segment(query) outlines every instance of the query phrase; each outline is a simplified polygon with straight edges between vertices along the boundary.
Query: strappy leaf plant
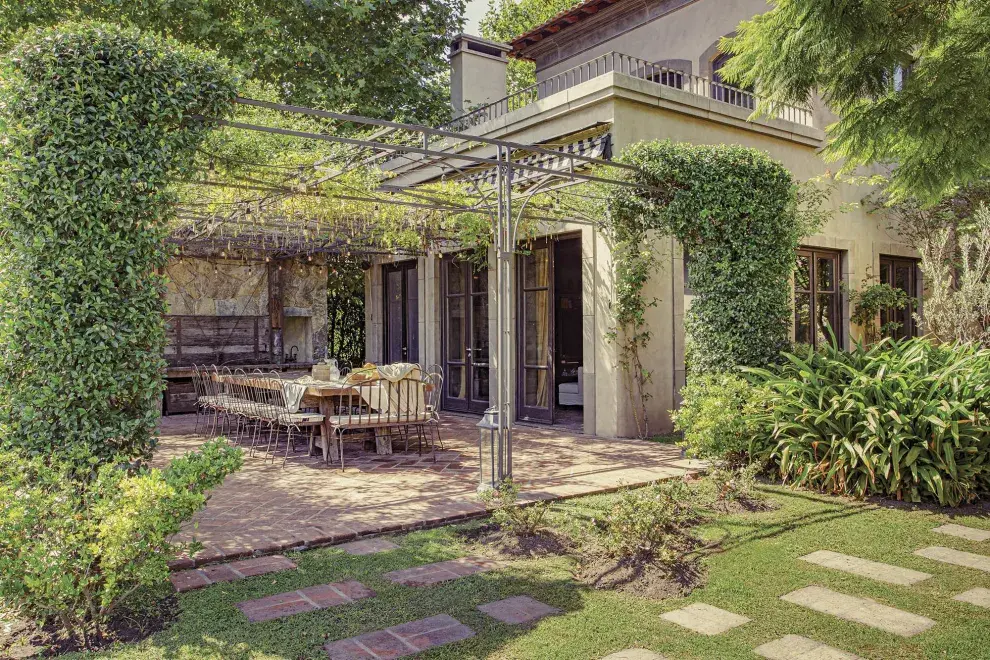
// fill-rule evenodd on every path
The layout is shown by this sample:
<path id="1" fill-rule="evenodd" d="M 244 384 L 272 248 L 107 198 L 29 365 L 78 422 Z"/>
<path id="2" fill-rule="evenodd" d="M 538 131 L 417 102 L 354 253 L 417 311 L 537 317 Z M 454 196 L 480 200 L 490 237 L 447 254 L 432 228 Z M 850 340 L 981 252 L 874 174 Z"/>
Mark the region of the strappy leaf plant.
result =
<path id="1" fill-rule="evenodd" d="M 767 421 L 773 428 L 767 457 L 778 466 L 782 478 L 795 484 L 832 493 L 857 496 L 878 495 L 911 501 L 933 500 L 943 505 L 955 506 L 990 494 L 990 350 L 967 344 L 938 344 L 922 337 L 898 341 L 886 339 L 870 347 L 859 345 L 849 353 L 840 349 L 836 342 L 803 355 L 785 354 L 786 364 L 772 369 L 745 369 L 753 381 L 768 390 Z"/>

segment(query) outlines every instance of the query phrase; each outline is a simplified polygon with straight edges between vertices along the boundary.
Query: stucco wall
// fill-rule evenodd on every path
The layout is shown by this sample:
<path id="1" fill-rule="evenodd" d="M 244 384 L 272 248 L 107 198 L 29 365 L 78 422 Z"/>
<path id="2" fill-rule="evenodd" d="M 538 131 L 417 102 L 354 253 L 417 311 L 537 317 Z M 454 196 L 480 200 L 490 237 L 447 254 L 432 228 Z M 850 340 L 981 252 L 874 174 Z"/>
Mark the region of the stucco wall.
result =
<path id="1" fill-rule="evenodd" d="M 713 47 L 722 36 L 732 33 L 740 22 L 768 10 L 766 0 L 653 0 L 637 1 L 623 0 L 588 19 L 565 29 L 553 37 L 545 39 L 532 49 L 537 65 L 537 79 L 542 80 L 611 51 L 639 57 L 650 62 L 681 59 L 691 62 L 690 73 L 708 77 L 711 72 L 711 61 L 718 52 Z"/>

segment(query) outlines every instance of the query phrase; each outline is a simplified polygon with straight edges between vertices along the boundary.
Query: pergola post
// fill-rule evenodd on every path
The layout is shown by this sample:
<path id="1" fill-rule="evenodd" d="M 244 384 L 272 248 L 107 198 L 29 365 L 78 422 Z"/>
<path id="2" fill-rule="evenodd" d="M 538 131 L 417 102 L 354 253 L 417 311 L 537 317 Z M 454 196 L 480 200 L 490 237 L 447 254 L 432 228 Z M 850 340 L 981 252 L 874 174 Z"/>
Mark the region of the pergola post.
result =
<path id="1" fill-rule="evenodd" d="M 512 255 L 514 251 L 511 203 L 512 169 L 510 148 L 506 146 L 497 146 L 497 181 L 496 252 L 497 368 L 498 448 L 496 453 L 498 465 L 497 475 L 500 482 L 512 477 L 512 441 L 511 416 L 513 411 L 512 398 L 512 363 L 511 348 L 512 306 Z"/>

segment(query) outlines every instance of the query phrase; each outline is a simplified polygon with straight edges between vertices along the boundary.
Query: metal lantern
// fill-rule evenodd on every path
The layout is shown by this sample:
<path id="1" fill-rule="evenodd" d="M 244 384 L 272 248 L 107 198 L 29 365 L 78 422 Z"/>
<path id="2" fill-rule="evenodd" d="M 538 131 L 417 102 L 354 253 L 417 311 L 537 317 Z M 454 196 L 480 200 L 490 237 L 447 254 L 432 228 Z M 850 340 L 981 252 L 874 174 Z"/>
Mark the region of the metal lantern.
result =
<path id="1" fill-rule="evenodd" d="M 497 407 L 493 407 L 486 410 L 480 421 L 476 425 L 479 430 L 479 447 L 480 479 L 478 491 L 482 492 L 497 488 L 502 480 L 499 468 L 500 461 L 498 454 L 500 449 L 499 434 L 499 412 Z"/>

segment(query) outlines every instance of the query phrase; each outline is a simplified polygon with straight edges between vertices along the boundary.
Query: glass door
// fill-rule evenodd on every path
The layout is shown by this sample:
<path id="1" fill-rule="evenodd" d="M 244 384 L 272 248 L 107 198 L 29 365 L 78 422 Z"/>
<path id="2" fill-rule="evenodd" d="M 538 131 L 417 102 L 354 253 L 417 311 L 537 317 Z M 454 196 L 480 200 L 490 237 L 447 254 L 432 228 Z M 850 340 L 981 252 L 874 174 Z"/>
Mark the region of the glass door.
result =
<path id="1" fill-rule="evenodd" d="M 385 302 L 384 345 L 383 358 L 385 363 L 410 362 L 418 362 L 418 278 L 416 261 L 407 261 L 383 266 Z"/>
<path id="2" fill-rule="evenodd" d="M 468 262 L 455 255 L 447 255 L 442 261 L 444 308 L 443 314 L 442 353 L 444 361 L 445 383 L 443 395 L 443 408 L 452 411 L 482 412 L 489 407 L 489 340 L 488 273 L 487 268 L 477 270 Z"/>
<path id="3" fill-rule="evenodd" d="M 903 309 L 886 309 L 880 311 L 880 324 L 886 335 L 896 339 L 918 336 L 918 328 L 914 315 L 920 296 L 917 273 L 918 269 L 917 261 L 912 259 L 880 256 L 880 282 L 901 290 L 905 292 L 909 299 L 909 305 Z"/>
<path id="4" fill-rule="evenodd" d="M 525 254 L 518 255 L 517 290 L 518 309 L 517 334 L 518 352 L 517 387 L 517 416 L 522 420 L 553 423 L 554 398 L 553 339 L 553 254 L 546 238 L 535 241 Z"/>

